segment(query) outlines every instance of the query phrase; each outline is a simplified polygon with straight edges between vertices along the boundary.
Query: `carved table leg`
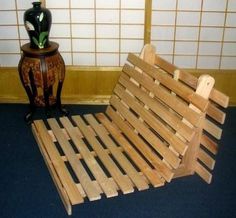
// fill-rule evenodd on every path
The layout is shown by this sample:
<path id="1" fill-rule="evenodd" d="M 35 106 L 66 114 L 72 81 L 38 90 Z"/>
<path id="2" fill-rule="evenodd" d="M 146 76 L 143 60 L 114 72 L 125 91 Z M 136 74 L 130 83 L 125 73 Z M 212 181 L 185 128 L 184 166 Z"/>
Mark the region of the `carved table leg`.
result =
<path id="1" fill-rule="evenodd" d="M 34 98 L 32 94 L 31 90 L 29 86 L 24 86 L 25 89 L 28 96 L 29 102 L 30 100 L 29 108 L 29 112 L 25 115 L 24 119 L 27 124 L 30 124 L 32 121 L 33 115 L 36 109 L 36 107 L 34 103 Z"/>
<path id="2" fill-rule="evenodd" d="M 56 99 L 56 103 L 57 107 L 62 115 L 67 116 L 69 113 L 67 109 L 66 111 L 66 109 L 62 107 L 61 102 L 61 93 L 63 82 L 59 81 L 57 91 Z"/>
<path id="3" fill-rule="evenodd" d="M 29 69 L 29 72 L 26 73 L 30 76 L 29 77 L 30 82 L 28 83 L 23 79 L 23 75 L 26 72 L 22 71 L 22 65 L 24 61 L 24 57 L 23 56 L 19 64 L 19 73 L 21 82 L 25 90 L 29 100 L 29 110 L 24 117 L 25 122 L 28 124 L 30 124 L 32 121 L 33 115 L 36 109 L 36 107 L 34 102 L 35 94 L 36 96 L 35 89 L 36 89 L 34 85 L 32 88 L 33 81 L 32 74 L 32 69 Z M 30 87 L 31 85 L 31 89 Z"/>

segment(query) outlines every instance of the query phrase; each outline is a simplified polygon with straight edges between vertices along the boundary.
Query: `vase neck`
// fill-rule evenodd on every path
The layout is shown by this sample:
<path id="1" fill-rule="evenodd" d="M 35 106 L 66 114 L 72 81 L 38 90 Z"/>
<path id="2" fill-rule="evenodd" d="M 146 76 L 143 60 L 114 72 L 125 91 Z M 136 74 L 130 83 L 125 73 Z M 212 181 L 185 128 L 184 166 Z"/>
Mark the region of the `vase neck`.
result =
<path id="1" fill-rule="evenodd" d="M 42 8 L 41 7 L 41 2 L 33 2 L 32 5 L 33 3 L 33 8 L 38 9 Z"/>

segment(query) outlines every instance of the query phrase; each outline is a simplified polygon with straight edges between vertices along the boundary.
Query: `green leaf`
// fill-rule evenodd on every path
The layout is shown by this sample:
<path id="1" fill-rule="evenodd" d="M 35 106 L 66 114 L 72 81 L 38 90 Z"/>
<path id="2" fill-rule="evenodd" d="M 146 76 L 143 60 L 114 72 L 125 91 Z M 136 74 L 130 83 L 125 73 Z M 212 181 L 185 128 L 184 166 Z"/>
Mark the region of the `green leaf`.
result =
<path id="1" fill-rule="evenodd" d="M 45 38 L 42 43 L 43 46 L 43 48 L 47 40 Z"/>
<path id="2" fill-rule="evenodd" d="M 39 44 L 38 40 L 34 37 L 32 37 L 34 43 L 38 46 Z"/>
<path id="3" fill-rule="evenodd" d="M 43 43 L 43 42 L 45 38 L 48 34 L 48 31 L 44 31 L 46 32 L 41 32 L 39 36 L 39 43 Z"/>

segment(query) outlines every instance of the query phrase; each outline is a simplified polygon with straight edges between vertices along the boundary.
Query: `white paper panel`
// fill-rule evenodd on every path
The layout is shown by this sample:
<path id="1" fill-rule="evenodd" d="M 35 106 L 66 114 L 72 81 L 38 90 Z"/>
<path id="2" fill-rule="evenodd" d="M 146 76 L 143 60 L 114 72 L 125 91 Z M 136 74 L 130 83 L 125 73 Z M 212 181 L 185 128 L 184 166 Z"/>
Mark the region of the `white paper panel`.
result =
<path id="1" fill-rule="evenodd" d="M 32 2 L 35 2 L 30 0 L 16 0 L 17 4 L 17 8 L 21 10 L 22 9 L 24 9 L 25 10 L 33 7 Z M 39 2 L 36 0 L 34 1 L 36 2 Z M 6 1 L 7 2 L 9 0 Z M 5 4 L 5 0 L 4 3 Z"/>
<path id="2" fill-rule="evenodd" d="M 200 69 L 215 69 L 219 68 L 220 61 L 220 57 L 218 56 L 219 57 L 215 57 L 207 56 L 209 57 L 203 56 L 199 56 L 198 58 L 198 62 L 197 67 Z"/>
<path id="3" fill-rule="evenodd" d="M 236 56 L 236 43 L 224 43 L 223 45 L 223 49 L 222 54 L 228 56 Z"/>
<path id="4" fill-rule="evenodd" d="M 62 52 L 70 52 L 71 50 L 71 40 L 69 39 L 53 39 L 53 38 L 51 39 L 59 44 L 59 51 Z"/>
<path id="5" fill-rule="evenodd" d="M 115 24 L 119 23 L 119 10 L 97 10 L 96 13 L 96 22 L 99 23 L 107 23 L 111 24 L 115 23 Z"/>
<path id="6" fill-rule="evenodd" d="M 102 9 L 107 8 L 119 8 L 120 0 L 108 0 L 110 1 L 104 0 L 97 0 L 95 1 L 96 3 L 96 8 L 104 8 Z"/>
<path id="7" fill-rule="evenodd" d="M 94 66 L 95 64 L 95 53 L 74 53 L 73 56 L 73 63 L 74 65 L 85 66 Z"/>
<path id="8" fill-rule="evenodd" d="M 169 11 L 163 12 L 165 11 L 153 11 L 152 16 L 152 24 L 155 25 L 174 25 L 175 23 L 175 12 Z"/>
<path id="9" fill-rule="evenodd" d="M 121 23 L 128 24 L 144 24 L 144 11 L 140 10 L 122 10 L 121 13 Z"/>
<path id="10" fill-rule="evenodd" d="M 215 28 L 209 27 L 211 28 L 203 27 L 202 26 L 200 36 L 200 40 L 205 41 L 222 41 L 223 35 L 223 28 Z"/>
<path id="11" fill-rule="evenodd" d="M 136 39 L 138 38 L 142 39 L 144 35 L 144 29 L 143 25 L 121 25 L 121 38 L 132 38 Z"/>
<path id="12" fill-rule="evenodd" d="M 78 0 L 80 1 L 76 0 L 70 0 L 71 2 L 71 8 L 84 8 L 82 9 L 89 8 L 94 8 L 94 2 L 96 1 L 92 0 Z M 55 0 L 51 0 L 54 1 L 54 5 L 55 4 Z M 70 2 L 68 0 L 66 1 Z"/>
<path id="13" fill-rule="evenodd" d="M 98 25 L 100 24 L 96 25 L 96 34 L 97 38 L 119 38 L 119 25 Z"/>
<path id="14" fill-rule="evenodd" d="M 72 23 L 94 23 L 95 16 L 94 15 L 94 10 L 88 10 L 76 9 L 72 9 L 71 12 L 71 19 Z"/>
<path id="15" fill-rule="evenodd" d="M 200 23 L 204 26 L 222 26 L 224 25 L 224 21 L 225 17 L 224 13 L 220 13 L 208 12 L 203 12 L 202 15 L 202 23 Z"/>
<path id="16" fill-rule="evenodd" d="M 215 42 L 200 42 L 199 47 L 199 54 L 202 55 L 220 55 L 221 53 L 221 43 Z"/>
<path id="17" fill-rule="evenodd" d="M 198 12 L 178 12 L 177 15 L 177 25 L 183 25 L 194 26 L 198 26 L 200 21 L 200 13 Z"/>
<path id="18" fill-rule="evenodd" d="M 153 44 L 155 45 L 157 53 L 160 54 L 173 54 L 173 45 L 174 45 L 173 41 L 154 41 Z"/>
<path id="19" fill-rule="evenodd" d="M 122 53 L 120 56 L 120 66 L 123 66 L 126 62 L 128 55 L 128 53 Z"/>
<path id="20" fill-rule="evenodd" d="M 181 66 L 181 68 L 195 68 L 196 62 L 196 56 L 175 56 L 174 60 L 174 64 L 177 66 Z"/>
<path id="21" fill-rule="evenodd" d="M 72 65 L 72 57 L 71 52 L 68 53 L 64 52 L 60 52 L 61 55 L 65 63 L 65 65 Z"/>
<path id="22" fill-rule="evenodd" d="M 20 51 L 19 44 L 19 40 L 0 40 L 0 53 L 19 53 Z"/>
<path id="23" fill-rule="evenodd" d="M 72 24 L 71 27 L 72 33 L 72 37 L 83 38 L 95 38 L 95 25 L 93 24 Z"/>
<path id="24" fill-rule="evenodd" d="M 50 37 L 70 37 L 71 33 L 70 32 L 70 24 L 54 24 L 51 26 Z"/>
<path id="25" fill-rule="evenodd" d="M 93 39 L 72 39 L 72 50 L 75 52 L 95 52 L 95 40 Z"/>
<path id="26" fill-rule="evenodd" d="M 53 9 L 51 10 L 50 10 L 52 15 L 52 19 L 53 23 L 70 23 L 70 15 L 69 10 L 63 9 Z"/>
<path id="27" fill-rule="evenodd" d="M 15 0 L 6 0 L 8 1 L 4 1 L 4 5 L 2 2 L 1 5 L 1 10 L 14 10 L 15 8 Z"/>
<path id="28" fill-rule="evenodd" d="M 175 10 L 176 8 L 176 0 L 163 0 L 165 1 L 161 0 L 162 1 L 157 0 L 153 0 L 152 3 L 153 10 Z"/>
<path id="29" fill-rule="evenodd" d="M 153 29 L 152 30 L 151 35 L 152 33 L 152 39 L 155 40 L 174 40 L 174 27 L 168 26 L 169 27 L 161 26 L 155 26 L 151 28 Z"/>
<path id="30" fill-rule="evenodd" d="M 203 10 L 208 11 L 225 11 L 226 7 L 227 0 L 204 0 L 203 3 Z"/>
<path id="31" fill-rule="evenodd" d="M 19 11 L 17 12 L 18 22 L 19 25 L 24 25 L 23 16 L 24 18 L 24 11 Z"/>
<path id="32" fill-rule="evenodd" d="M 60 0 L 55 2 L 55 0 L 46 0 L 46 7 L 49 8 L 68 8 L 69 6 L 69 1 L 67 0 Z M 73 0 L 70 1 L 73 2 Z M 88 0 L 86 0 L 87 3 Z"/>
<path id="33" fill-rule="evenodd" d="M 227 41 L 235 41 L 236 39 L 236 28 L 227 28 L 225 29 L 224 40 Z"/>
<path id="34" fill-rule="evenodd" d="M 202 0 L 178 0 L 178 5 L 177 9 L 180 10 L 200 10 L 201 8 L 201 4 Z"/>
<path id="35" fill-rule="evenodd" d="M 113 39 L 97 39 L 96 42 L 96 51 L 99 52 L 119 52 L 119 40 Z"/>
<path id="36" fill-rule="evenodd" d="M 236 1 L 234 0 L 228 0 L 228 11 L 235 12 L 236 12 Z"/>
<path id="37" fill-rule="evenodd" d="M 176 30 L 176 40 L 198 40 L 199 32 L 199 27 L 177 27 Z"/>
<path id="38" fill-rule="evenodd" d="M 143 46 L 143 40 L 121 40 L 121 52 L 138 52 L 138 54 L 141 50 Z"/>
<path id="39" fill-rule="evenodd" d="M 221 69 L 234 69 L 235 71 L 236 67 L 236 57 L 222 57 L 221 64 Z"/>
<path id="40" fill-rule="evenodd" d="M 16 12 L 14 11 L 0 11 L 0 25 L 16 25 L 17 21 L 16 16 Z"/>
<path id="41" fill-rule="evenodd" d="M 0 54 L 0 67 L 14 67 L 18 65 L 20 59 L 20 55 L 12 54 Z"/>
<path id="42" fill-rule="evenodd" d="M 226 25 L 228 27 L 236 27 L 236 13 L 229 13 L 227 14 Z"/>
<path id="43" fill-rule="evenodd" d="M 100 66 L 115 66 L 119 65 L 119 54 L 97 54 L 97 65 Z"/>
<path id="44" fill-rule="evenodd" d="M 175 54 L 179 54 L 186 55 L 186 54 L 188 55 L 192 55 L 196 54 L 197 50 L 197 47 L 198 43 L 196 42 L 176 42 L 175 45 Z"/>
<path id="45" fill-rule="evenodd" d="M 121 8 L 137 9 L 144 9 L 145 5 L 145 0 L 121 0 Z"/>
<path id="46" fill-rule="evenodd" d="M 29 37 L 27 32 L 25 28 L 25 26 L 19 26 L 20 39 L 27 40 L 29 39 Z"/>
<path id="47" fill-rule="evenodd" d="M 0 39 L 17 39 L 19 38 L 18 33 L 18 31 L 17 26 L 0 26 Z"/>

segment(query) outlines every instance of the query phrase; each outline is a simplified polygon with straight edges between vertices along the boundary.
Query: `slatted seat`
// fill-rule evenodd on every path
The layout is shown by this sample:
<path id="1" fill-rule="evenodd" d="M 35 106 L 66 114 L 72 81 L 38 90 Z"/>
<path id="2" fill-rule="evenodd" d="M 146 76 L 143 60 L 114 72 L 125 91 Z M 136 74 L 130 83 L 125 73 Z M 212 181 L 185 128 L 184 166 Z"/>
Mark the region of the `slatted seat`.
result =
<path id="1" fill-rule="evenodd" d="M 72 213 L 71 206 L 81 203 L 86 199 L 92 201 L 100 199 L 102 196 L 111 197 L 117 196 L 119 192 L 126 194 L 131 193 L 137 190 L 141 191 L 149 188 L 162 186 L 173 178 L 192 174 L 196 172 L 210 184 L 212 174 L 208 171 L 214 168 L 214 160 L 211 154 L 216 154 L 217 148 L 216 144 L 205 131 L 219 139 L 221 135 L 221 129 L 212 122 L 211 118 L 222 124 L 225 118 L 225 114 L 216 105 L 227 107 L 228 103 L 228 97 L 213 88 L 215 79 L 206 75 L 198 79 L 187 73 L 179 70 L 155 54 L 155 49 L 147 44 L 140 57 L 130 53 L 111 97 L 109 105 L 104 113 L 78 115 L 70 117 L 52 118 L 45 120 L 35 120 L 32 125 L 33 132 L 40 149 L 68 213 Z"/>

